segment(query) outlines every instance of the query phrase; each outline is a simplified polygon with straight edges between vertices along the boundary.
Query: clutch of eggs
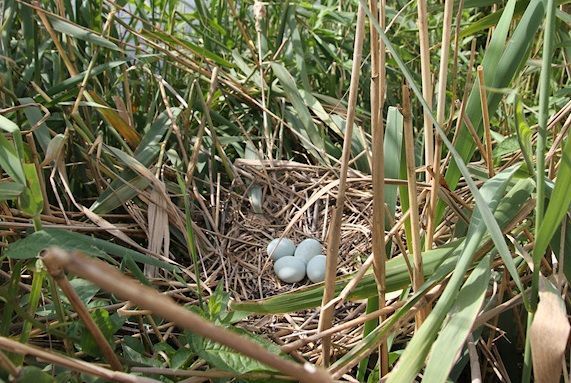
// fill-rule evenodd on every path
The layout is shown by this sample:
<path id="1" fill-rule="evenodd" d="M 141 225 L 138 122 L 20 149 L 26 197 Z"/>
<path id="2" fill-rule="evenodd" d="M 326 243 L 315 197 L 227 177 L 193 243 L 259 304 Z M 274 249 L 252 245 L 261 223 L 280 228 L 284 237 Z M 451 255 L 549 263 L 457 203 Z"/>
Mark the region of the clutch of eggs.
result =
<path id="1" fill-rule="evenodd" d="M 274 271 L 279 279 L 287 283 L 294 283 L 302 281 L 307 274 L 309 280 L 314 283 L 323 282 L 325 275 L 326 258 L 323 254 L 323 248 L 320 242 L 316 239 L 310 238 L 304 240 L 296 247 L 293 241 L 287 238 L 275 238 L 267 245 L 267 253 L 274 261 Z"/>

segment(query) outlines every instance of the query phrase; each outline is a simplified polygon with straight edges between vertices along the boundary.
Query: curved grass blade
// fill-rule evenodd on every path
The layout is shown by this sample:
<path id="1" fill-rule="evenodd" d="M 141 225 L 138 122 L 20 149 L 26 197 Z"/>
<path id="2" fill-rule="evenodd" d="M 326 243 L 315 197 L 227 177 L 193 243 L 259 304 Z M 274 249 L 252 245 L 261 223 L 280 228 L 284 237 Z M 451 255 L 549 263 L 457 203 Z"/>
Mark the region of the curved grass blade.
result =
<path id="1" fill-rule="evenodd" d="M 571 139 L 568 138 L 564 148 L 562 152 L 562 156 L 554 188 L 542 223 L 538 233 L 533 251 L 534 257 L 541 257 L 547 249 L 552 238 L 566 213 L 567 213 L 571 202 L 571 194 L 569 191 L 569 186 L 571 182 Z"/>
<path id="2" fill-rule="evenodd" d="M 480 261 L 463 286 L 458 295 L 456 303 L 452 308 L 448 320 L 440 332 L 437 339 L 434 343 L 429 361 L 428 362 L 423 377 L 423 381 L 430 382 L 445 382 L 464 343 L 471 330 L 474 321 L 482 306 L 489 283 L 491 271 L 490 267 L 491 255 L 489 254 Z"/>
<path id="3" fill-rule="evenodd" d="M 36 232 L 24 238 L 9 245 L 4 254 L 9 258 L 14 259 L 30 259 L 38 257 L 41 251 L 50 246 L 58 246 L 68 250 L 80 250 L 92 256 L 105 259 L 115 264 L 115 261 L 106 254 L 121 258 L 129 256 L 134 261 L 155 266 L 171 272 L 177 272 L 181 269 L 175 264 L 168 263 L 105 240 L 81 234 L 60 229 L 46 229 Z"/>
<path id="4" fill-rule="evenodd" d="M 47 15 L 52 27 L 59 32 L 78 39 L 83 40 L 102 47 L 105 48 L 117 51 L 122 51 L 119 47 L 112 42 L 96 33 L 87 29 L 78 26 L 66 20 L 49 15 Z"/>
<path id="5" fill-rule="evenodd" d="M 130 169 L 127 169 L 120 174 L 100 196 L 96 202 L 89 208 L 98 214 L 104 214 L 116 208 L 125 202 L 137 196 L 139 190 L 143 190 L 151 182 Z M 144 166 L 150 166 L 156 159 L 160 150 L 160 143 L 163 137 L 171 125 L 169 115 L 164 111 L 153 123 L 141 140 L 134 154 L 134 158 Z M 178 108 L 172 108 L 172 112 L 175 117 L 182 111 Z"/>
<path id="6" fill-rule="evenodd" d="M 26 187 L 22 184 L 14 182 L 4 182 L 0 184 L 0 201 L 12 200 L 17 198 L 21 195 L 25 188 Z"/>

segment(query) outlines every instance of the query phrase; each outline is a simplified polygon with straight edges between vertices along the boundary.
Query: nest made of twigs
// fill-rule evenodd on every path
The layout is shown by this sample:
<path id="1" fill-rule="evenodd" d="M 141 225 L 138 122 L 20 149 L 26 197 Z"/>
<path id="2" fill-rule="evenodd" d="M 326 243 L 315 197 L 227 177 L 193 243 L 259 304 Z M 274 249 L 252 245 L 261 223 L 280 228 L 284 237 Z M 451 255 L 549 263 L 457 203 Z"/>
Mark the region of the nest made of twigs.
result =
<path id="1" fill-rule="evenodd" d="M 227 291 L 237 300 L 247 300 L 265 298 L 312 283 L 306 279 L 299 283 L 287 284 L 278 280 L 273 271 L 273 263 L 266 253 L 266 246 L 273 239 L 281 236 L 290 238 L 297 244 L 306 238 L 315 238 L 321 241 L 327 252 L 327 232 L 336 201 L 339 181 L 338 174 L 333 169 L 287 161 L 266 161 L 238 160 L 234 165 L 239 179 L 229 188 L 219 188 L 221 217 L 217 232 L 209 232 L 212 241 L 218 243 L 216 254 L 211 254 L 205 267 L 213 273 L 221 273 Z M 341 242 L 338 263 L 338 275 L 344 275 L 357 270 L 371 250 L 372 210 L 372 189 L 370 177 L 351 171 L 348 180 L 341 231 Z M 254 186 L 262 189 L 261 213 L 255 213 L 248 196 Z"/>

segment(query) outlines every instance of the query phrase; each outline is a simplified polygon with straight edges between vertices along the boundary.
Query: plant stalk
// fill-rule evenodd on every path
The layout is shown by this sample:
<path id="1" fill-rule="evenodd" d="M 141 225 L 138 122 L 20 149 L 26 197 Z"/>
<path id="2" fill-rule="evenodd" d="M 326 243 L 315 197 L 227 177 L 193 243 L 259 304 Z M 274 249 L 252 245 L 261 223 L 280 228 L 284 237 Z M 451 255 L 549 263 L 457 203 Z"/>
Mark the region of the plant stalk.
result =
<path id="1" fill-rule="evenodd" d="M 365 13 L 364 6 L 360 3 L 358 8 L 351 81 L 350 85 L 347 116 L 342 155 L 340 160 L 341 164 L 339 179 L 339 188 L 334 213 L 329 227 L 328 236 L 328 251 L 326 263 L 326 271 L 324 283 L 324 292 L 322 300 L 322 307 L 327 305 L 334 296 L 335 286 L 335 279 L 337 271 L 337 264 L 341 235 L 340 235 L 345 197 L 348 166 L 351 150 L 353 126 L 355 118 L 362 54 L 365 26 Z M 319 321 L 319 330 L 324 331 L 331 327 L 333 311 L 333 307 L 327 307 L 322 310 Z M 323 363 L 326 367 L 329 363 L 331 347 L 331 337 L 324 337 L 322 343 L 322 353 Z"/>

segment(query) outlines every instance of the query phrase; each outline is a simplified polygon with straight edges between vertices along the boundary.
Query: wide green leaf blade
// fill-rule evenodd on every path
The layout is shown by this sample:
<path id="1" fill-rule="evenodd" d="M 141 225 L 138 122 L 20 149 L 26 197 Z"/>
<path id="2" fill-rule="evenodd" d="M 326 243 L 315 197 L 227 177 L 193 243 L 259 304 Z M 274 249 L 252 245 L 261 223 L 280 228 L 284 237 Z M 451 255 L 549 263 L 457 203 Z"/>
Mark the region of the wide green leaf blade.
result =
<path id="1" fill-rule="evenodd" d="M 323 138 L 314 122 L 307 106 L 295 85 L 296 83 L 290 73 L 280 64 L 276 63 L 272 63 L 271 66 L 274 73 L 278 79 L 280 84 L 284 88 L 285 95 L 292 105 L 303 127 L 303 132 L 308 138 L 311 145 L 310 145 L 302 140 L 302 144 L 318 159 L 328 162 L 328 160 L 326 156 L 321 155 L 319 151 L 325 151 L 325 146 Z"/>
<path id="2" fill-rule="evenodd" d="M 120 258 L 129 256 L 137 262 L 156 266 L 168 271 L 175 272 L 180 269 L 177 265 L 165 262 L 152 257 L 105 240 L 61 229 L 46 229 L 36 232 L 24 238 L 9 245 L 4 254 L 9 258 L 16 259 L 29 259 L 38 257 L 42 250 L 50 246 L 57 246 L 70 251 L 78 250 L 92 256 L 105 259 L 109 261 L 114 261 L 107 254 Z"/>
<path id="3" fill-rule="evenodd" d="M 0 201 L 12 200 L 19 197 L 26 187 L 22 184 L 14 182 L 2 182 L 0 185 Z"/>
<path id="4" fill-rule="evenodd" d="M 548 206 L 542 223 L 537 236 L 533 253 L 538 256 L 544 254 L 554 234 L 568 210 L 571 202 L 571 194 L 569 191 L 569 186 L 571 183 L 571 139 L 568 138 L 563 150 L 558 173 L 554 188 L 550 198 Z"/>
<path id="5" fill-rule="evenodd" d="M 445 382 L 464 343 L 471 330 L 472 325 L 482 306 L 488 286 L 491 272 L 490 265 L 491 256 L 489 254 L 480 261 L 463 286 L 458 295 L 456 303 L 452 308 L 447 321 L 440 332 L 437 339 L 434 343 L 432 349 L 423 377 L 423 381 L 428 382 Z"/>
<path id="6" fill-rule="evenodd" d="M 112 50 L 121 51 L 119 47 L 109 40 L 99 35 L 94 32 L 80 27 L 71 23 L 70 21 L 58 18 L 48 15 L 50 21 L 52 26 L 55 30 L 59 32 L 78 39 L 83 40 L 102 47 L 107 48 Z"/>

